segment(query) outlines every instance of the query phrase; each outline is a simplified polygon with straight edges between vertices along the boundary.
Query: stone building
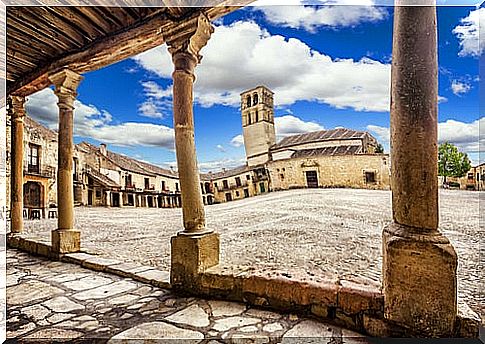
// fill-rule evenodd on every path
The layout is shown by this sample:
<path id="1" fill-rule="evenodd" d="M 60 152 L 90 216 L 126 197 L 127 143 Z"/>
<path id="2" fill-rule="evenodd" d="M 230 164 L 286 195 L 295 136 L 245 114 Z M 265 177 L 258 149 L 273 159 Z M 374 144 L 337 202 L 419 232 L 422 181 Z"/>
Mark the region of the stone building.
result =
<path id="1" fill-rule="evenodd" d="M 273 92 L 263 85 L 241 93 L 241 110 L 243 134 L 247 164 L 238 168 L 211 175 L 214 185 L 216 202 L 223 202 L 252 196 L 265 192 L 296 188 L 350 187 L 355 188 L 390 189 L 390 176 L 389 155 L 375 152 L 379 142 L 367 132 L 342 128 L 319 131 L 285 137 L 277 144 L 274 122 Z"/>
<path id="2" fill-rule="evenodd" d="M 484 190 L 485 186 L 485 163 L 472 167 L 462 178 L 451 177 L 447 177 L 446 180 L 448 184 L 453 183 L 458 186 L 454 187 L 464 190 L 480 191 Z M 444 181 L 444 177 L 440 176 L 439 179 L 439 185 L 443 188 Z"/>

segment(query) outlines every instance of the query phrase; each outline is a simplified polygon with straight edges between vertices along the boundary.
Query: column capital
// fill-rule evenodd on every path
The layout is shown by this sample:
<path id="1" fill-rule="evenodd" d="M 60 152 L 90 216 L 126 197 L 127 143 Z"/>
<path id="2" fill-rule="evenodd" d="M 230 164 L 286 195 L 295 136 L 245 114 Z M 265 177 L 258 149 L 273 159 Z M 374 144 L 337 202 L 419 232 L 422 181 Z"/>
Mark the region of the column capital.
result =
<path id="1" fill-rule="evenodd" d="M 64 69 L 47 77 L 55 87 L 54 93 L 58 96 L 59 100 L 59 105 L 66 103 L 71 106 L 77 94 L 76 90 L 83 78 L 80 74 L 74 72 L 68 69 Z"/>
<path id="2" fill-rule="evenodd" d="M 175 67 L 175 71 L 181 70 L 192 74 L 195 67 L 201 60 L 200 50 L 206 45 L 211 35 L 215 31 L 209 19 L 204 13 L 200 13 L 193 23 L 188 27 L 182 28 L 180 33 L 176 33 L 174 36 L 166 38 L 166 42 L 169 48 Z"/>
<path id="3" fill-rule="evenodd" d="M 22 119 L 24 118 L 26 113 L 25 110 L 25 97 L 23 96 L 10 96 L 9 99 L 9 103 L 10 114 L 13 120 L 14 119 Z"/>

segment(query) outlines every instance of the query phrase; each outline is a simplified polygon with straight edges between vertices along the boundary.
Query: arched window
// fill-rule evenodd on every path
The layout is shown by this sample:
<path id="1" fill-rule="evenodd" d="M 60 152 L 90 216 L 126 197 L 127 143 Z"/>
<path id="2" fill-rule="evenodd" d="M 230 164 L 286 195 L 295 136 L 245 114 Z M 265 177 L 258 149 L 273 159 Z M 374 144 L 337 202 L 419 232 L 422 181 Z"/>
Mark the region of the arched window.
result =
<path id="1" fill-rule="evenodd" d="M 258 94 L 254 94 L 253 97 L 253 105 L 259 104 L 258 103 L 259 99 L 258 98 Z"/>
<path id="2" fill-rule="evenodd" d="M 251 123 L 251 112 L 248 112 L 247 116 L 248 120 L 248 125 L 252 124 Z"/>
<path id="3" fill-rule="evenodd" d="M 259 117 L 258 112 L 256 109 L 255 116 L 255 122 L 258 122 L 259 121 Z"/>
<path id="4" fill-rule="evenodd" d="M 249 94 L 247 97 L 247 102 L 246 105 L 247 103 L 247 107 L 251 107 L 251 97 Z"/>

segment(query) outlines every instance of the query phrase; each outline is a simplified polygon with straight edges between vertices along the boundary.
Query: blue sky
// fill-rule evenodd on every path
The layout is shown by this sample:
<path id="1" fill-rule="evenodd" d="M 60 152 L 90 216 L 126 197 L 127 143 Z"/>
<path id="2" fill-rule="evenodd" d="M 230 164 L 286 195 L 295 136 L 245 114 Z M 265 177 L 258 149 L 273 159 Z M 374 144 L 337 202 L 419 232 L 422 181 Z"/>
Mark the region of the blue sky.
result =
<path id="1" fill-rule="evenodd" d="M 262 83 L 275 91 L 277 137 L 281 138 L 287 135 L 341 126 L 371 132 L 388 150 L 390 61 L 391 57 L 393 8 L 369 6 L 310 7 L 296 6 L 279 6 L 251 7 L 238 10 L 215 22 L 216 30 L 208 44 L 202 51 L 203 59 L 196 71 L 195 102 L 194 106 L 197 151 L 201 169 L 212 170 L 244 164 L 244 148 L 241 144 L 241 122 L 239 110 L 239 93 Z M 86 75 L 78 90 L 75 125 L 76 142 L 86 140 L 95 144 L 106 143 L 111 150 L 164 166 L 175 166 L 171 106 L 171 61 L 165 45 Z M 478 37 L 478 22 L 485 19 L 485 10 L 472 7 L 438 7 L 439 60 L 439 121 L 440 141 L 451 141 L 467 152 L 474 163 L 478 162 L 479 125 L 482 117 L 479 111 L 479 60 L 483 47 Z M 55 129 L 57 119 L 56 98 L 50 89 L 31 95 L 26 108 L 33 117 Z"/>

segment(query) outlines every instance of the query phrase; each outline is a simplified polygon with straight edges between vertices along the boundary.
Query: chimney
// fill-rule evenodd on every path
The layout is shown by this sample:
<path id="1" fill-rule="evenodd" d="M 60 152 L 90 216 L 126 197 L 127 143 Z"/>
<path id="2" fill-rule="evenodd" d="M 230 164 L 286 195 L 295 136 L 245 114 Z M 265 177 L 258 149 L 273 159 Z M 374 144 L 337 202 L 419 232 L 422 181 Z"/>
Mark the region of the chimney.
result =
<path id="1" fill-rule="evenodd" d="M 105 156 L 107 155 L 107 149 L 106 144 L 102 143 L 99 148 L 102 155 Z"/>

